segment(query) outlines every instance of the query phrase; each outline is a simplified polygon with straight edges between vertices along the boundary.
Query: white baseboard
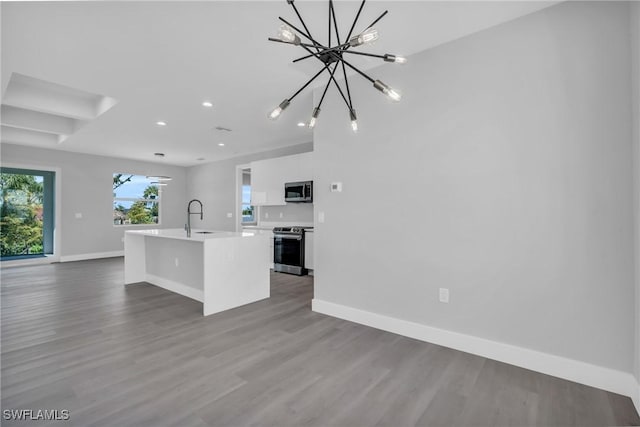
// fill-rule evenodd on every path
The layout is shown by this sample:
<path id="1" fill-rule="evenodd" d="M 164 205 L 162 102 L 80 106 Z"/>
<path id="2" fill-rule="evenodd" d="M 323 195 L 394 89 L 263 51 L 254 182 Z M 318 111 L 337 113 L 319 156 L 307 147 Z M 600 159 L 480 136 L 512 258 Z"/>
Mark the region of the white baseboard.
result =
<path id="1" fill-rule="evenodd" d="M 37 265 L 41 265 L 50 264 L 59 261 L 59 257 L 51 255 L 51 256 L 40 257 L 36 258 L 29 258 L 13 260 L 4 260 L 0 263 L 2 268 L 17 267 Z"/>
<path id="2" fill-rule="evenodd" d="M 146 276 L 145 282 L 155 285 L 173 292 L 195 300 L 200 302 L 204 302 L 204 291 L 202 290 L 196 289 L 181 283 L 147 273 Z"/>
<path id="3" fill-rule="evenodd" d="M 416 339 L 462 351 L 583 384 L 630 397 L 640 413 L 640 392 L 638 383 L 632 374 L 550 354 L 472 336 L 415 323 L 313 298 L 312 305 L 313 311 Z"/>
<path id="4" fill-rule="evenodd" d="M 60 262 L 69 262 L 85 260 L 97 259 L 104 258 L 119 257 L 124 256 L 124 249 L 119 251 L 103 252 L 89 253 L 73 255 L 63 256 L 60 257 Z"/>

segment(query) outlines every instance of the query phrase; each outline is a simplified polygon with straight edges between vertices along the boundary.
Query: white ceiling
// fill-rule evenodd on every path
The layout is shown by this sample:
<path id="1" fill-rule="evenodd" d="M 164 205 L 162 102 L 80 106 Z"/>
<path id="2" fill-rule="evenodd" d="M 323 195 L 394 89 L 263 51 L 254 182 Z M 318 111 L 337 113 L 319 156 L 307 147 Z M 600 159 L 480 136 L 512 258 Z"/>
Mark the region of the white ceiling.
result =
<path id="1" fill-rule="evenodd" d="M 319 69 L 313 59 L 291 65 L 291 60 L 306 53 L 299 47 L 268 42 L 266 37 L 275 36 L 281 16 L 297 25 L 296 15 L 285 0 L 249 2 L 2 2 L 2 79 L 3 101 L 11 75 L 15 73 L 115 99 L 116 105 L 59 143 L 50 138 L 10 139 L 18 130 L 3 133 L 3 141 L 35 145 L 55 149 L 162 162 L 184 166 L 227 158 L 312 141 L 309 129 L 295 126 L 297 122 L 307 120 L 313 107 L 310 89 L 302 91 L 276 123 L 267 119 L 267 113 L 285 98 L 289 97 Z M 558 2 L 434 2 L 372 1 L 366 3 L 356 29 L 362 30 L 387 8 L 390 13 L 376 25 L 381 35 L 380 40 L 366 51 L 409 55 L 541 9 Z M 327 2 L 297 1 L 297 6 L 314 37 L 325 39 L 327 30 Z M 359 6 L 356 1 L 336 1 L 336 12 L 342 37 L 348 30 Z M 353 55 L 351 62 L 366 69 L 381 64 L 378 60 Z M 201 106 L 203 100 L 211 100 L 215 107 L 207 109 Z M 160 161 L 152 155 L 161 151 L 167 155 Z M 231 128 L 232 132 L 217 132 L 216 126 Z M 168 123 L 164 128 L 155 124 L 159 119 Z"/>

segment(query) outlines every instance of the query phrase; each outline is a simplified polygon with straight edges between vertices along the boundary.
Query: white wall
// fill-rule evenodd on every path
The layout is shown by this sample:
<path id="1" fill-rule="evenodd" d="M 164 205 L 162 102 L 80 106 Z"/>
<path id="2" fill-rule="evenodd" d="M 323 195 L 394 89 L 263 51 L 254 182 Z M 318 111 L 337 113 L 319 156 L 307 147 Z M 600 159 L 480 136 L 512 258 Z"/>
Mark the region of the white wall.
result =
<path id="1" fill-rule="evenodd" d="M 186 168 L 108 157 L 74 153 L 69 152 L 8 144 L 3 143 L 1 147 L 2 165 L 10 164 L 57 167 L 61 169 L 61 256 L 69 258 L 91 254 L 99 254 L 120 251 L 124 248 L 122 238 L 126 229 L 133 229 L 141 227 L 113 227 L 113 173 L 121 172 L 142 175 L 165 175 L 173 178 L 169 185 L 163 188 L 160 209 L 162 228 L 182 227 L 184 223 L 184 216 L 183 212 L 186 207 Z M 82 213 L 82 219 L 75 219 L 75 213 Z"/>
<path id="2" fill-rule="evenodd" d="M 632 68 L 633 110 L 633 140 L 634 184 L 634 196 L 635 254 L 635 276 L 636 310 L 635 355 L 635 375 L 639 384 L 635 401 L 636 407 L 640 413 L 640 3 L 634 1 L 631 5 L 631 48 Z"/>
<path id="3" fill-rule="evenodd" d="M 327 99 L 313 137 L 316 178 L 315 213 L 325 213 L 326 222 L 316 224 L 315 299 L 373 313 L 629 373 L 633 372 L 634 318 L 632 186 L 629 7 L 627 3 L 568 2 L 410 57 L 406 66 L 385 65 L 370 72 L 374 77 L 405 91 L 402 103 L 392 105 L 364 79 L 353 78 L 352 92 L 361 128 L 355 137 L 350 131 L 347 111 L 333 89 Z M 438 303 L 439 287 L 450 288 L 451 303 Z M 343 193 L 329 193 L 330 182 L 343 181 Z"/>
<path id="4" fill-rule="evenodd" d="M 314 205 L 311 203 L 287 203 L 286 205 L 278 206 L 264 206 L 260 208 L 260 222 L 270 222 L 294 225 L 308 223 L 313 223 L 314 219 L 313 215 L 314 211 Z"/>
<path id="5" fill-rule="evenodd" d="M 218 230 L 235 231 L 238 211 L 236 204 L 236 166 L 250 163 L 251 161 L 278 157 L 312 151 L 313 145 L 311 142 L 283 148 L 196 166 L 189 168 L 187 176 L 189 199 L 200 199 L 204 206 L 204 218 L 201 222 L 197 216 L 192 217 L 192 227 Z M 228 218 L 226 213 L 232 213 L 233 217 Z"/>

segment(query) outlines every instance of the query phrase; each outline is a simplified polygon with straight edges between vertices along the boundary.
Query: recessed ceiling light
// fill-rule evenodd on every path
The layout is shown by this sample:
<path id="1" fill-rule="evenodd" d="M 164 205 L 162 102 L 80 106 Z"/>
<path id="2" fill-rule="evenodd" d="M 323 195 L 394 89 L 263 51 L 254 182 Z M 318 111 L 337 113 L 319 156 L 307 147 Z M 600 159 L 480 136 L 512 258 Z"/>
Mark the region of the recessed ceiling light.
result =
<path id="1" fill-rule="evenodd" d="M 203 103 L 202 101 L 202 106 L 209 108 L 213 106 L 213 104 L 209 101 L 204 101 Z"/>
<path id="2" fill-rule="evenodd" d="M 162 121 L 158 121 L 155 123 L 159 126 L 166 126 L 167 124 L 166 122 Z"/>
<path id="3" fill-rule="evenodd" d="M 223 143 L 218 143 L 218 146 L 222 147 L 226 145 Z"/>
<path id="4" fill-rule="evenodd" d="M 303 122 L 298 122 L 297 125 L 299 127 L 304 127 L 307 125 Z"/>

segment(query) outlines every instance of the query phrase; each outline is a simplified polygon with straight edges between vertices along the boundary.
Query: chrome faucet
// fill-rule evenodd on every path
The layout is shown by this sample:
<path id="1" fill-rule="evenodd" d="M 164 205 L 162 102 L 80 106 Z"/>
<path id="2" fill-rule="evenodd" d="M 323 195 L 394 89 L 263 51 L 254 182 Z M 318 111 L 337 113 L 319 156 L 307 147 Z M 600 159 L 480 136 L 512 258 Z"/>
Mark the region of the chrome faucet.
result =
<path id="1" fill-rule="evenodd" d="M 201 221 L 203 218 L 203 206 L 202 202 L 197 199 L 192 199 L 188 204 L 187 214 L 188 213 L 187 219 L 187 223 L 185 226 L 187 237 L 191 237 L 191 215 L 197 214 L 201 215 L 200 216 Z M 195 202 L 197 202 L 200 206 L 200 212 L 192 212 L 191 209 L 191 204 Z"/>

